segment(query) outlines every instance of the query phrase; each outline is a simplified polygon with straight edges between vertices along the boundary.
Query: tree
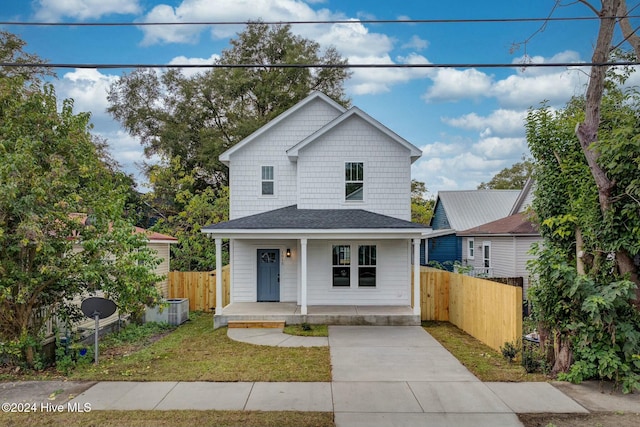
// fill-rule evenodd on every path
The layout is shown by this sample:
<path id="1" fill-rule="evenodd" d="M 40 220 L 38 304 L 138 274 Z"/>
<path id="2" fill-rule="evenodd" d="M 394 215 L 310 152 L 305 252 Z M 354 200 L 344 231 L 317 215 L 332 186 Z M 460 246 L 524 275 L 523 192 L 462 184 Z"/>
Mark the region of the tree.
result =
<path id="1" fill-rule="evenodd" d="M 607 66 L 592 66 L 584 107 L 584 120 L 576 126 L 576 131 L 581 147 L 598 190 L 598 200 L 603 216 L 608 217 L 612 215 L 612 196 L 616 190 L 618 183 L 607 174 L 606 167 L 599 161 L 602 151 L 602 144 L 598 144 L 598 134 L 600 129 L 602 100 L 605 89 L 605 81 L 607 73 Z M 593 11 L 600 19 L 600 27 L 591 62 L 598 64 L 606 63 L 611 57 L 613 37 L 617 22 L 622 33 L 633 49 L 636 60 L 640 59 L 640 38 L 629 22 L 626 0 L 602 0 L 600 11 L 586 0 L 578 0 Z M 638 276 L 638 268 L 634 262 L 634 254 L 624 247 L 619 247 L 614 254 L 617 268 L 622 275 L 627 275 L 636 285 L 640 285 L 640 280 Z M 640 287 L 636 287 L 636 305 L 640 310 Z"/>
<path id="2" fill-rule="evenodd" d="M 162 168 L 154 169 L 154 173 L 160 173 L 167 174 L 167 183 L 177 189 L 176 201 L 184 206 L 181 212 L 159 220 L 153 229 L 160 232 L 170 234 L 178 239 L 178 243 L 171 246 L 171 261 L 172 269 L 179 271 L 209 271 L 214 269 L 216 264 L 215 242 L 200 231 L 203 226 L 228 220 L 229 216 L 229 194 L 228 187 L 222 187 L 216 192 L 213 188 L 209 187 L 196 194 L 192 192 L 193 184 L 195 180 L 193 173 L 187 173 L 181 169 L 179 159 L 174 159 L 170 169 Z"/>
<path id="3" fill-rule="evenodd" d="M 429 224 L 433 214 L 433 209 L 435 201 L 431 198 L 427 200 L 426 196 L 427 190 L 424 182 L 413 180 L 411 182 L 411 221 L 421 224 Z"/>
<path id="4" fill-rule="evenodd" d="M 210 186 L 215 190 L 227 184 L 227 168 L 219 162 L 218 155 L 308 95 L 310 91 L 319 90 L 346 106 L 348 102 L 342 85 L 350 73 L 343 68 L 306 68 L 303 64 L 346 64 L 333 47 L 321 52 L 319 44 L 292 34 L 288 25 L 269 25 L 253 21 L 231 42 L 231 47 L 223 51 L 215 65 L 233 65 L 246 64 L 255 66 L 236 68 L 216 68 L 188 77 L 176 69 L 159 74 L 153 70 L 140 69 L 125 75 L 110 88 L 108 99 L 110 104 L 108 111 L 130 134 L 139 137 L 147 155 L 160 154 L 168 163 L 179 157 L 181 170 L 194 171 L 194 189 L 196 193 Z M 156 197 L 164 199 L 168 205 L 175 200 L 175 193 L 161 194 L 156 190 Z M 271 66 L 279 64 L 301 64 L 300 68 L 293 67 L 279 68 Z M 170 214 L 179 213 L 182 206 L 176 205 Z"/>
<path id="5" fill-rule="evenodd" d="M 476 188 L 480 190 L 495 189 L 522 189 L 527 180 L 530 176 L 532 172 L 533 166 L 531 159 L 523 157 L 522 162 L 518 162 L 511 166 L 500 171 L 487 183 L 483 182 Z"/>
<path id="6" fill-rule="evenodd" d="M 123 314 L 139 311 L 146 303 L 154 303 L 159 297 L 155 284 L 160 279 L 152 271 L 158 260 L 147 248 L 144 236 L 133 234 L 133 226 L 122 218 L 127 188 L 100 158 L 100 149 L 92 142 L 88 113 L 74 114 L 72 100 L 63 101 L 60 111 L 52 85 L 27 84 L 22 75 L 0 78 L 0 205 L 0 351 L 0 357 L 15 357 L 30 366 L 37 365 L 37 353 L 42 326 L 54 313 L 61 318 L 71 320 L 78 315 L 78 308 L 68 302 L 83 292 L 102 290 L 117 303 Z M 73 250 L 76 242 L 81 244 L 81 250 Z"/>
<path id="7" fill-rule="evenodd" d="M 0 62 L 24 64 L 26 63 L 37 64 L 43 64 L 46 62 L 34 54 L 26 53 L 22 48 L 27 44 L 14 34 L 6 31 L 0 30 Z M 3 78 L 19 76 L 26 81 L 37 81 L 46 76 L 53 76 L 54 74 L 48 68 L 42 67 L 24 67 L 19 66 L 15 67 L 0 67 L 0 79 Z"/>
<path id="8" fill-rule="evenodd" d="M 603 97 L 599 132 L 599 164 L 617 184 L 610 195 L 609 208 L 603 212 L 599 203 L 599 192 L 581 144 L 573 131 L 584 119 L 585 98 L 574 98 L 563 111 L 552 113 L 547 106 L 530 112 L 527 119 L 527 138 L 535 163 L 536 190 L 533 208 L 540 221 L 540 230 L 545 243 L 536 250 L 538 258 L 530 267 L 536 283 L 530 291 L 534 315 L 539 322 L 542 342 L 550 341 L 555 344 L 552 356 L 554 373 L 566 372 L 565 378 L 576 381 L 592 378 L 620 380 L 626 392 L 640 387 L 640 361 L 635 358 L 640 352 L 640 312 L 633 308 L 636 284 L 618 268 L 615 255 L 620 249 L 636 255 L 640 252 L 640 129 L 640 94 L 634 90 L 623 91 L 618 84 L 623 76 L 611 73 Z"/>

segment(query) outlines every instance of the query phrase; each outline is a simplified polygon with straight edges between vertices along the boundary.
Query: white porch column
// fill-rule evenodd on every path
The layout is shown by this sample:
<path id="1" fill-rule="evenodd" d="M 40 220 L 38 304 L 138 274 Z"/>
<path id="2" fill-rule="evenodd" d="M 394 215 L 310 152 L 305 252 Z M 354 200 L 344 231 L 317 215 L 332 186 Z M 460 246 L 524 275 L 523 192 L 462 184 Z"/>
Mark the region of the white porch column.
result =
<path id="1" fill-rule="evenodd" d="M 223 299 L 222 284 L 222 238 L 216 238 L 215 241 L 216 270 L 216 299 L 215 314 L 218 315 L 222 314 L 223 304 L 222 297 Z"/>
<path id="2" fill-rule="evenodd" d="M 301 244 L 301 301 L 301 315 L 307 315 L 307 238 L 301 238 L 300 242 Z"/>
<path id="3" fill-rule="evenodd" d="M 413 262 L 414 275 L 413 279 L 414 291 L 414 304 L 413 311 L 414 315 L 421 315 L 421 302 L 420 298 L 421 294 L 420 267 L 420 239 L 416 238 L 413 241 L 413 247 L 414 251 Z"/>

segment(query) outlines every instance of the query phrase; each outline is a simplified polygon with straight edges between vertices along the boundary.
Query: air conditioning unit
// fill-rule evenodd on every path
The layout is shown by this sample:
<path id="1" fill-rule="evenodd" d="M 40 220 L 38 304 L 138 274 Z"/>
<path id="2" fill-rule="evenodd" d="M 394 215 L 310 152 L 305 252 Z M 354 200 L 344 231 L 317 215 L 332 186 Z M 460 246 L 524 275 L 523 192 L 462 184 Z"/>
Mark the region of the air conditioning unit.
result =
<path id="1" fill-rule="evenodd" d="M 187 321 L 189 317 L 189 298 L 177 298 L 175 299 L 169 299 L 165 301 L 166 305 L 161 308 L 160 306 L 151 307 L 147 307 L 145 315 L 145 321 L 150 322 L 163 322 L 177 326 Z"/>

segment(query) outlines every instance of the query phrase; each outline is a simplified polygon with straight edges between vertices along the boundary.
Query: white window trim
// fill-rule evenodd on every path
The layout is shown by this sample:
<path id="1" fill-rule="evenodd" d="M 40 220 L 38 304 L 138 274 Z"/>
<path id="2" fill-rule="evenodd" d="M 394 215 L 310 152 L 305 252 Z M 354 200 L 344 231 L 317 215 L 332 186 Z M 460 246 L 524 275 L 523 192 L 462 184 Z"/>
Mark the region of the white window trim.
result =
<path id="1" fill-rule="evenodd" d="M 474 260 L 475 256 L 475 248 L 474 246 L 475 242 L 473 238 L 468 238 L 467 241 L 467 259 Z"/>
<path id="2" fill-rule="evenodd" d="M 277 192 L 276 183 L 276 168 L 274 165 L 264 164 L 259 166 L 259 186 L 258 193 L 259 197 L 268 198 L 272 198 L 276 197 Z M 262 174 L 262 167 L 271 167 L 273 171 L 273 177 L 271 180 L 267 180 L 263 179 Z M 265 182 L 273 182 L 273 194 L 263 194 L 262 189 L 262 184 Z"/>
<path id="3" fill-rule="evenodd" d="M 328 249 L 330 256 L 329 265 L 329 284 L 328 288 L 330 292 L 345 292 L 349 291 L 366 292 L 379 292 L 380 288 L 378 279 L 380 271 L 380 265 L 378 257 L 379 253 L 379 242 L 375 241 L 330 241 L 328 245 Z M 349 246 L 351 259 L 350 268 L 350 286 L 333 286 L 333 246 Z M 366 286 L 360 287 L 358 277 L 360 264 L 359 263 L 359 246 L 376 246 L 376 265 L 372 267 L 376 267 L 376 286 Z"/>
<path id="4" fill-rule="evenodd" d="M 482 267 L 485 268 L 490 268 L 492 267 L 491 258 L 491 251 L 492 253 L 491 246 L 491 241 L 483 241 L 482 246 Z M 489 249 L 489 257 L 485 259 L 485 248 L 488 247 Z M 489 266 L 485 266 L 485 261 L 488 261 Z"/>
<path id="5" fill-rule="evenodd" d="M 343 183 L 343 189 L 344 193 L 343 196 L 343 200 L 345 204 L 355 204 L 364 203 L 366 198 L 365 195 L 365 190 L 366 184 L 365 180 L 366 174 L 366 163 L 362 160 L 348 160 L 344 162 L 342 171 L 343 177 L 346 170 L 346 165 L 349 163 L 361 163 L 363 168 L 362 190 L 362 200 L 347 200 L 346 196 L 346 186 L 348 182 L 352 182 L 356 183 L 361 181 L 347 181 L 345 176 Z"/>

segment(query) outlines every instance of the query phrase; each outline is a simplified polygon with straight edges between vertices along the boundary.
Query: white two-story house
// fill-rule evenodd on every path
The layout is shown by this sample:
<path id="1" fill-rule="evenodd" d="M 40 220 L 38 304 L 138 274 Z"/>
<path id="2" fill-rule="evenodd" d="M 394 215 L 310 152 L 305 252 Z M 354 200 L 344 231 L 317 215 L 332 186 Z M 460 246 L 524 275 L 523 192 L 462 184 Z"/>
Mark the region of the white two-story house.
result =
<path id="1" fill-rule="evenodd" d="M 361 314 L 376 307 L 405 308 L 420 323 L 419 246 L 424 227 L 411 222 L 410 202 L 411 164 L 421 156 L 420 150 L 356 107 L 346 109 L 322 93 L 315 92 L 222 154 L 219 159 L 229 167 L 230 195 L 230 220 L 203 228 L 216 242 L 216 252 L 220 253 L 223 239 L 229 239 L 230 265 L 230 306 L 265 302 L 295 303 L 299 316 L 305 316 L 327 311 L 327 307 L 361 307 Z M 228 308 L 222 307 L 221 275 L 217 275 L 216 317 L 224 315 Z M 412 270 L 419 285 L 412 287 Z M 221 269 L 221 257 L 217 257 L 217 271 Z"/>

